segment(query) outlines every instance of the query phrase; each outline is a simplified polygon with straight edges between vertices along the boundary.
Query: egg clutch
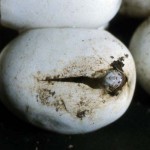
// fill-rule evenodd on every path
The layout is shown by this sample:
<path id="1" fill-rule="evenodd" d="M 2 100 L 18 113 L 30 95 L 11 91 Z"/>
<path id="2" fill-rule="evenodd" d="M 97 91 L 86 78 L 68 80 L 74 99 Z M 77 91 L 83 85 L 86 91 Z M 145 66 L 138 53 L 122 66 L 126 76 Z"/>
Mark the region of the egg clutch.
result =
<path id="1" fill-rule="evenodd" d="M 124 114 L 131 102 L 135 87 L 136 77 L 134 60 L 128 49 L 116 38 L 110 33 L 104 29 L 115 15 L 119 9 L 122 0 L 85 0 L 53 0 L 49 1 L 45 0 L 30 0 L 26 1 L 10 0 L 1 0 L 1 19 L 3 25 L 20 31 L 20 35 L 6 46 L 0 55 L 0 97 L 3 104 L 10 110 L 19 117 L 29 122 L 34 125 L 47 130 L 65 134 L 75 134 L 92 132 L 101 128 L 113 122 L 119 118 Z"/>

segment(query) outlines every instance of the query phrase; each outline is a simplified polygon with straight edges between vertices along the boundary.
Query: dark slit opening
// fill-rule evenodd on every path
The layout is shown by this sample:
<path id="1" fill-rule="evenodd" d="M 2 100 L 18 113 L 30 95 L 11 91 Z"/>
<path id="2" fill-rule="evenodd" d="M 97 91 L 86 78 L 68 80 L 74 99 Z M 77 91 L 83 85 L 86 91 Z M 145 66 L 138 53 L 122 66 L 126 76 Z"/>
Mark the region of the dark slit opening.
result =
<path id="1" fill-rule="evenodd" d="M 51 81 L 60 82 L 68 82 L 81 83 L 89 86 L 90 87 L 94 89 L 99 89 L 101 87 L 102 79 L 103 78 L 93 78 L 81 76 L 77 77 L 73 77 L 65 78 L 60 78 L 52 79 L 49 77 L 47 77 L 43 80 L 41 81 L 53 82 Z"/>

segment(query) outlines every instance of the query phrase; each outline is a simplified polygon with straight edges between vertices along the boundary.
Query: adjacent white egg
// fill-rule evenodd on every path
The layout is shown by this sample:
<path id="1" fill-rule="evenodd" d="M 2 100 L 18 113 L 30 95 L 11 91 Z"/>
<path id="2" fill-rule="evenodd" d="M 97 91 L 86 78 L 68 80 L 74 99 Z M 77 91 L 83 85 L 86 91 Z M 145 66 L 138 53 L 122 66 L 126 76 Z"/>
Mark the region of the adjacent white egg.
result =
<path id="1" fill-rule="evenodd" d="M 1 100 L 10 110 L 21 118 L 26 120 L 35 125 L 45 129 L 61 133 L 70 134 L 85 133 L 97 130 L 113 122 L 123 115 L 127 109 L 131 101 L 134 92 L 136 77 L 134 61 L 129 51 L 122 43 L 109 33 L 107 31 L 90 29 L 54 29 L 38 29 L 25 32 L 5 47 L 0 56 L 0 86 Z"/>
<path id="2" fill-rule="evenodd" d="M 144 89 L 150 94 L 150 65 L 149 67 L 150 61 L 150 19 L 148 19 L 145 21 L 138 27 L 133 36 L 130 43 L 130 49 L 132 53 L 136 63 L 137 72 L 137 76 L 138 80 Z"/>
<path id="3" fill-rule="evenodd" d="M 121 4 L 121 0 L 48 0 L 1 0 L 1 23 L 6 26 L 11 28 L 18 29 L 22 30 L 32 28 L 54 27 L 60 28 L 58 27 L 71 27 L 92 28 L 97 28 L 103 26 L 105 26 L 115 15 L 119 9 Z"/>
<path id="4" fill-rule="evenodd" d="M 127 15 L 132 17 L 141 18 L 150 16 L 150 0 L 123 0 L 122 3 L 120 11 L 122 14 Z"/>

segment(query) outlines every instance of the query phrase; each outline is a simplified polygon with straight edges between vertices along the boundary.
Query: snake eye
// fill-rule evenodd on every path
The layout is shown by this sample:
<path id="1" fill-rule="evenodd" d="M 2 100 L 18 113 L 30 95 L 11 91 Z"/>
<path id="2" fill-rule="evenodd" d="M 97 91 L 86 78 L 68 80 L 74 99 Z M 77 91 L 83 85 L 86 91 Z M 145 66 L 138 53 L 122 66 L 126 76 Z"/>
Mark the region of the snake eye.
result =
<path id="1" fill-rule="evenodd" d="M 103 79 L 103 85 L 106 91 L 111 94 L 116 94 L 118 91 L 119 90 L 123 87 L 127 80 L 126 76 L 120 71 L 116 70 L 115 70 L 111 69 L 113 70 L 109 70 L 106 74 Z"/>

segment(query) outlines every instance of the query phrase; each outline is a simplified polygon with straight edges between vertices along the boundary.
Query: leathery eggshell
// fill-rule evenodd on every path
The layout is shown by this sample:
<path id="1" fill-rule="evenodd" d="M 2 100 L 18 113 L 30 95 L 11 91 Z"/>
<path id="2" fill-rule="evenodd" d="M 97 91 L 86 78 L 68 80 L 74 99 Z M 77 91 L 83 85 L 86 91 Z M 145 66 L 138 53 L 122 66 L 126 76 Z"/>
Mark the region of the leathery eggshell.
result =
<path id="1" fill-rule="evenodd" d="M 135 78 L 136 78 L 134 61 L 129 51 L 122 43 L 109 33 L 107 31 L 90 29 L 73 29 L 38 29 L 25 32 L 9 44 L 2 52 L 0 58 L 0 90 L 2 102 L 12 111 L 17 115 L 33 124 L 42 128 L 66 134 L 70 134 L 85 133 L 94 131 L 111 123 L 120 117 L 127 110 L 132 98 L 135 86 Z M 121 81 L 123 85 L 119 85 Z"/>
<path id="2" fill-rule="evenodd" d="M 131 52 L 132 53 L 136 63 L 137 74 L 137 78 L 142 87 L 150 94 L 150 66 L 149 68 L 150 60 L 150 27 L 150 18 L 149 18 L 146 20 L 138 27 L 133 35 L 132 39 L 131 37 L 130 46 L 129 45 Z"/>
<path id="3" fill-rule="evenodd" d="M 92 28 L 97 28 L 103 26 L 105 26 L 115 15 L 119 9 L 121 4 L 121 0 L 23 0 L 1 0 L 1 23 L 6 26 L 12 28 L 22 30 L 33 28 L 54 27 L 71 27 Z"/>

